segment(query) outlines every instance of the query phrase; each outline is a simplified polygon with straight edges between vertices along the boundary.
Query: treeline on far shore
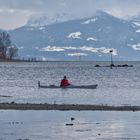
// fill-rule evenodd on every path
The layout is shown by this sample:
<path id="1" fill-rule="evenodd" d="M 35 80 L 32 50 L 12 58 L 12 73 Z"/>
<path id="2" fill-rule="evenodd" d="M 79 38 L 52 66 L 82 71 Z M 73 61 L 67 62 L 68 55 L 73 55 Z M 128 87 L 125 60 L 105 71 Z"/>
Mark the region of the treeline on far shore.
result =
<path id="1" fill-rule="evenodd" d="M 45 62 L 47 61 L 39 60 L 35 59 L 37 58 L 30 58 L 26 59 L 0 59 L 0 62 Z"/>

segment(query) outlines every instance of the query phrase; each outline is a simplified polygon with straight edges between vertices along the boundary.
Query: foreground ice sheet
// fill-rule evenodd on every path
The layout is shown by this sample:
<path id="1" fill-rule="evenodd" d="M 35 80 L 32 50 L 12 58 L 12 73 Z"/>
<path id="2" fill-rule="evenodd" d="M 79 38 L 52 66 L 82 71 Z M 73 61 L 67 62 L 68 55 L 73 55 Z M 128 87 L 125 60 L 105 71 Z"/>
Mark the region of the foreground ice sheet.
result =
<path id="1" fill-rule="evenodd" d="M 123 140 L 140 139 L 140 132 L 139 134 L 140 126 L 140 112 L 117 112 L 113 111 L 111 112 L 105 111 L 107 112 L 101 111 L 103 112 L 95 111 L 21 111 L 1 110 L 0 113 L 0 140 Z"/>

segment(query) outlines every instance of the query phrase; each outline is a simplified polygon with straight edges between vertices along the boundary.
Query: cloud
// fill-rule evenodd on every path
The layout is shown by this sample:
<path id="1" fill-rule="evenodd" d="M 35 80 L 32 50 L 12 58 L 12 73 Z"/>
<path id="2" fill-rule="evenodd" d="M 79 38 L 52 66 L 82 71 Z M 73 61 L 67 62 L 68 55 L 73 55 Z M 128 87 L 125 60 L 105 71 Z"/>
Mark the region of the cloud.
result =
<path id="1" fill-rule="evenodd" d="M 7 10 L 5 11 L 0 11 L 0 22 L 1 20 L 0 24 L 0 28 L 7 29 L 11 29 L 19 27 L 26 24 L 27 20 L 30 16 L 29 14 L 24 11 L 14 10 Z M 24 18 L 21 18 L 22 17 Z"/>
<path id="2" fill-rule="evenodd" d="M 105 11 L 115 16 L 119 17 L 123 17 L 135 15 L 140 13 L 140 0 L 0 0 L 0 28 L 15 28 L 25 24 L 28 20 L 31 15 L 41 14 L 45 14 L 49 17 L 52 17 L 58 15 L 65 15 L 69 18 L 77 18 L 90 17 L 94 15 L 97 10 L 100 10 Z"/>

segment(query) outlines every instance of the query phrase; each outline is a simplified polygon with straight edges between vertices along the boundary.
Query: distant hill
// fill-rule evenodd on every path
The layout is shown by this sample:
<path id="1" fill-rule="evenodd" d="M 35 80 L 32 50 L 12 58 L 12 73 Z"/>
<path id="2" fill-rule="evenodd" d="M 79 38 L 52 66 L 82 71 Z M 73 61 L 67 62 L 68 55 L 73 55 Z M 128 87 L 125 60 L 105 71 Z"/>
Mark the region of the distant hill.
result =
<path id="1" fill-rule="evenodd" d="M 35 57 L 39 59 L 56 60 L 76 60 L 80 59 L 85 60 L 110 60 L 110 56 L 109 53 L 110 49 L 113 49 L 114 59 L 119 60 L 140 60 L 140 22 L 133 19 L 125 20 L 117 18 L 109 14 L 102 11 L 98 11 L 93 17 L 89 18 L 80 19 L 67 21 L 53 22 L 45 26 L 43 21 L 35 22 L 40 24 L 32 23 L 32 20 L 26 25 L 22 27 L 9 31 L 12 41 L 18 46 L 19 50 L 19 56 L 22 58 Z M 43 22 L 43 24 L 40 23 Z"/>

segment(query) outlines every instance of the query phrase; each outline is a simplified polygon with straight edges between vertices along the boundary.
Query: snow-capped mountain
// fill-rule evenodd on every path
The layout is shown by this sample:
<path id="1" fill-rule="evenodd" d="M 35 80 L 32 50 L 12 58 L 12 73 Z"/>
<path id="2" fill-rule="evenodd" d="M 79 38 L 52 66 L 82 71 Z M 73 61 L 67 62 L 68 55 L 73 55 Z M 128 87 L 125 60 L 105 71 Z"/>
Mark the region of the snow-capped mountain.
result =
<path id="1" fill-rule="evenodd" d="M 140 32 L 140 14 L 139 16 L 135 16 L 128 18 L 128 21 L 132 22 L 133 26 L 133 27 L 137 29 L 136 32 Z"/>
<path id="2" fill-rule="evenodd" d="M 93 17 L 89 18 L 78 19 L 66 21 L 57 22 L 53 20 L 46 23 L 46 19 L 44 18 L 41 19 L 40 22 L 30 22 L 33 23 L 38 23 L 31 26 L 28 21 L 28 24 L 24 26 L 11 31 L 9 31 L 13 42 L 19 47 L 19 53 L 20 57 L 35 57 L 44 59 L 55 60 L 76 60 L 81 55 L 83 60 L 110 60 L 110 56 L 109 52 L 112 48 L 114 57 L 117 60 L 140 60 L 140 32 L 138 31 L 140 28 L 139 24 L 132 20 L 125 20 L 117 18 L 105 12 L 99 11 Z"/>
<path id="3" fill-rule="evenodd" d="M 63 13 L 60 14 L 53 15 L 49 16 L 51 15 L 42 14 L 32 15 L 28 21 L 27 22 L 26 26 L 36 27 L 40 26 L 44 26 L 52 24 L 54 24 L 66 21 L 69 19 L 71 19 L 75 18 L 70 15 Z"/>

